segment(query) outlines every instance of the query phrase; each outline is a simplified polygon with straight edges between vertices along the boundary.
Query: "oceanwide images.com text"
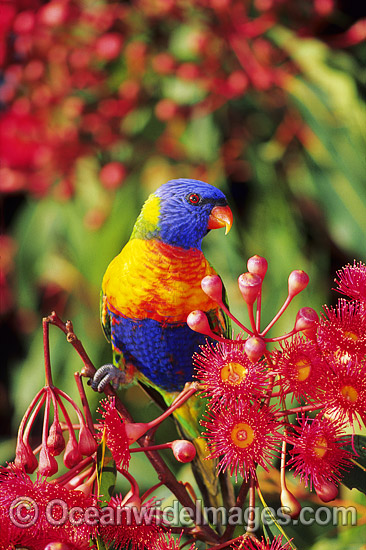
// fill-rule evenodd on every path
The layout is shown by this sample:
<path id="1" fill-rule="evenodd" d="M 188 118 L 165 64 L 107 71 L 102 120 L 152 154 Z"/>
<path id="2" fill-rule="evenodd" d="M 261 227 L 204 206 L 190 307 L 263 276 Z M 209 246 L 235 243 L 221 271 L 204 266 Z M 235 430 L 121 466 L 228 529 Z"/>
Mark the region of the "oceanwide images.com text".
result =
<path id="1" fill-rule="evenodd" d="M 197 500 L 194 508 L 183 507 L 175 500 L 171 506 L 161 507 L 161 501 L 155 501 L 153 505 L 140 507 L 128 506 L 114 508 L 107 506 L 102 508 L 91 506 L 85 509 L 78 507 L 69 508 L 66 502 L 61 499 L 52 499 L 42 511 L 42 515 L 52 526 L 61 526 L 67 523 L 77 526 L 84 523 L 90 525 L 142 525 L 157 524 L 169 527 L 178 526 L 187 527 L 193 524 L 193 518 L 197 525 L 214 524 L 247 526 L 249 521 L 254 531 L 262 524 L 270 525 L 276 523 L 282 526 L 290 524 L 312 525 L 355 526 L 357 522 L 357 513 L 356 508 L 351 506 L 347 507 L 341 506 L 330 508 L 323 506 L 316 508 L 304 505 L 297 519 L 292 519 L 286 512 L 286 508 L 282 507 L 276 509 L 269 507 L 264 508 L 258 507 L 232 507 L 227 510 L 223 507 L 204 507 L 201 501 Z M 37 503 L 29 497 L 23 496 L 14 500 L 9 507 L 9 515 L 13 524 L 20 528 L 28 528 L 35 524 L 39 518 L 41 513 Z"/>

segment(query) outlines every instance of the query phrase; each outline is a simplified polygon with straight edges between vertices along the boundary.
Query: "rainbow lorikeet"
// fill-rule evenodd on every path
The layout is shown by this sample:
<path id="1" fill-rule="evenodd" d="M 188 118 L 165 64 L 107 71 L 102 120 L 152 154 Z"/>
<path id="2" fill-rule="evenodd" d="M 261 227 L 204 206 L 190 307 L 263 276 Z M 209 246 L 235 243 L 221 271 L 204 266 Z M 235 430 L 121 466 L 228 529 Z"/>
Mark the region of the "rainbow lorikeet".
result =
<path id="1" fill-rule="evenodd" d="M 225 227 L 228 232 L 232 223 L 232 214 L 223 193 L 211 185 L 200 181 L 187 179 L 175 179 L 161 186 L 147 199 L 135 224 L 130 239 L 120 253 L 112 260 L 103 278 L 101 298 L 101 321 L 106 336 L 112 345 L 114 366 L 108 365 L 97 371 L 92 386 L 101 390 L 107 381 L 128 382 L 132 370 L 137 380 L 146 388 L 151 388 L 160 394 L 168 407 L 187 382 L 192 381 L 193 372 L 192 357 L 207 340 L 205 336 L 190 329 L 186 322 L 188 314 L 193 310 L 203 310 L 207 315 L 213 331 L 228 336 L 228 321 L 216 303 L 201 290 L 201 281 L 204 276 L 216 273 L 203 254 L 201 248 L 202 239 L 211 229 Z M 205 445 L 200 436 L 199 418 L 204 410 L 204 399 L 193 396 L 174 414 L 183 437 L 194 442 L 197 453 L 196 463 L 193 468 L 201 491 L 208 493 L 208 502 L 212 505 L 217 505 L 218 483 L 214 462 L 203 460 L 206 454 Z"/>

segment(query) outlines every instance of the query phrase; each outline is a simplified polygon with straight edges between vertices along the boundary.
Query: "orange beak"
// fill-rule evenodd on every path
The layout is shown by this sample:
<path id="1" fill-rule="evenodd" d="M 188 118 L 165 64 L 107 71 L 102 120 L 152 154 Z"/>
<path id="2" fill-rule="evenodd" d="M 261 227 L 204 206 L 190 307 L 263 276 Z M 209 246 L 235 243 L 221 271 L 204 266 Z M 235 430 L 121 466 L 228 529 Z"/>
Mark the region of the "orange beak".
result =
<path id="1" fill-rule="evenodd" d="M 229 232 L 232 226 L 233 220 L 233 215 L 231 210 L 229 206 L 215 206 L 212 210 L 209 217 L 208 225 L 208 229 L 214 229 L 224 227 L 226 227 L 225 235 Z"/>

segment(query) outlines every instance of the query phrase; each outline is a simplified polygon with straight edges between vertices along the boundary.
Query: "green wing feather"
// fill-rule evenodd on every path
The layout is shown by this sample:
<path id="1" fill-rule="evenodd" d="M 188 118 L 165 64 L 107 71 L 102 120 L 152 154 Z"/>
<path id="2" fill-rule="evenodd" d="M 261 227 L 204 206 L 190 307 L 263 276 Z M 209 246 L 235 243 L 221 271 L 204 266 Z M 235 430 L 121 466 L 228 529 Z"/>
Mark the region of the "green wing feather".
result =
<path id="1" fill-rule="evenodd" d="M 111 343 L 111 323 L 110 316 L 108 312 L 106 301 L 106 296 L 104 295 L 102 289 L 100 292 L 100 319 L 102 328 L 105 336 L 108 342 Z"/>
<path id="2" fill-rule="evenodd" d="M 108 311 L 106 297 L 101 290 L 100 295 L 100 320 L 103 331 L 106 338 L 109 343 L 111 343 L 111 319 L 110 315 Z M 116 350 L 112 344 L 113 365 L 125 371 L 125 363 L 123 355 L 121 352 Z"/>

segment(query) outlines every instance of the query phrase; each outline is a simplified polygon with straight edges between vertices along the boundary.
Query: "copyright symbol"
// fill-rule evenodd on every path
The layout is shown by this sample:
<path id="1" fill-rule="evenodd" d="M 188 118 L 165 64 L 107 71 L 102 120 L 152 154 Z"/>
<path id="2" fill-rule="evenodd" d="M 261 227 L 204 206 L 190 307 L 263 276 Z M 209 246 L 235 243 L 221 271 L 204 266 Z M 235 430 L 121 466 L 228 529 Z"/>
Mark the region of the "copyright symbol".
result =
<path id="1" fill-rule="evenodd" d="M 39 511 L 37 503 L 31 498 L 26 496 L 21 496 L 12 501 L 10 506 L 9 513 L 11 522 L 16 526 L 20 528 L 26 528 L 34 525 L 38 518 Z"/>

